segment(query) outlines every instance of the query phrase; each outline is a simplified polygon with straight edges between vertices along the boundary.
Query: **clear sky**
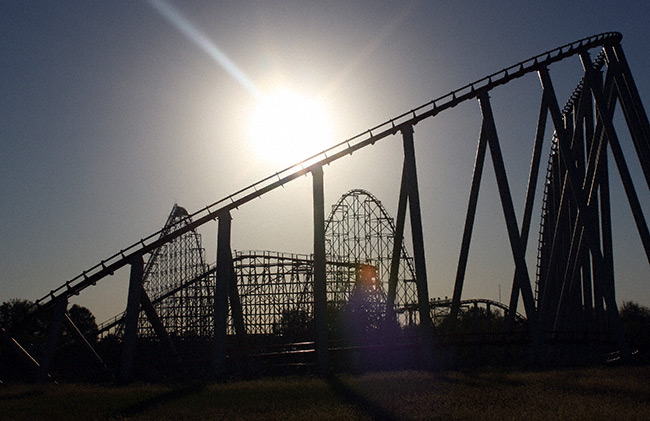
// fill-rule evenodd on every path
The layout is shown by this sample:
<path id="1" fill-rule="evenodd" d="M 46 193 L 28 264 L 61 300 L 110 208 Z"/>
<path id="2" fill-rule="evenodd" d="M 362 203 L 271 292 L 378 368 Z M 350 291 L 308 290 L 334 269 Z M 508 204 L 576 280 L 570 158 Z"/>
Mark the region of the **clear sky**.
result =
<path id="1" fill-rule="evenodd" d="M 279 86 L 319 100 L 331 122 L 328 144 L 334 144 L 463 85 L 532 56 L 583 37 L 607 31 L 621 31 L 623 46 L 643 100 L 650 106 L 650 40 L 648 36 L 650 5 L 647 1 L 452 1 L 143 1 L 58 1 L 6 0 L 0 3 L 0 240 L 0 301 L 18 297 L 34 300 L 130 244 L 160 229 L 175 202 L 192 212 L 293 163 L 255 151 L 264 150 L 251 135 L 251 116 L 261 95 Z M 478 103 L 469 102 L 414 127 L 431 297 L 452 295 L 480 120 Z M 311 178 L 304 177 L 232 213 L 234 249 L 264 249 L 302 253 L 311 253 Z M 498 299 L 499 285 L 505 302 L 512 281 L 513 265 L 491 165 L 486 163 L 464 296 Z M 535 74 L 490 92 L 519 219 L 521 212 L 541 90 Z M 395 216 L 401 166 L 401 138 L 389 138 L 325 168 L 326 207 L 334 204 L 340 195 L 353 188 L 369 189 Z M 631 299 L 650 306 L 650 273 L 617 177 L 612 176 L 618 302 Z M 126 308 L 126 269 L 74 300 L 90 308 L 100 321 Z M 565 102 L 580 77 L 580 61 L 576 58 L 550 68 L 560 102 Z M 209 261 L 214 261 L 216 222 L 201 229 Z M 532 272 L 541 204 L 535 205 L 529 257 Z M 283 130 L 310 139 L 295 119 L 287 119 Z M 637 183 L 646 211 L 650 204 L 648 189 Z M 176 10 L 176 22 L 165 10 L 166 4 Z"/>

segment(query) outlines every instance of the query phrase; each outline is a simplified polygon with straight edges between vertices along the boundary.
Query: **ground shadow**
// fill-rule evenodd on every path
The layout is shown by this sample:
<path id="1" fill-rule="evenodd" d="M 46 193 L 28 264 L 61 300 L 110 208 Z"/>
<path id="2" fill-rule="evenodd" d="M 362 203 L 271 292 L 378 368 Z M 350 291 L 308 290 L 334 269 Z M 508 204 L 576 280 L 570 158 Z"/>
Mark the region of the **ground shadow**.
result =
<path id="1" fill-rule="evenodd" d="M 110 419 L 126 419 L 145 412 L 150 409 L 158 405 L 182 398 L 191 395 L 201 392 L 205 388 L 205 384 L 197 383 L 196 384 L 186 385 L 174 389 L 168 392 L 160 394 L 136 403 L 132 405 L 114 412 L 114 413 L 109 416 Z"/>
<path id="2" fill-rule="evenodd" d="M 361 395 L 356 391 L 341 381 L 336 375 L 332 374 L 326 378 L 332 390 L 335 392 L 347 402 L 353 405 L 367 414 L 374 420 L 383 420 L 390 421 L 399 419 L 399 417 L 383 408 L 376 403 Z"/>

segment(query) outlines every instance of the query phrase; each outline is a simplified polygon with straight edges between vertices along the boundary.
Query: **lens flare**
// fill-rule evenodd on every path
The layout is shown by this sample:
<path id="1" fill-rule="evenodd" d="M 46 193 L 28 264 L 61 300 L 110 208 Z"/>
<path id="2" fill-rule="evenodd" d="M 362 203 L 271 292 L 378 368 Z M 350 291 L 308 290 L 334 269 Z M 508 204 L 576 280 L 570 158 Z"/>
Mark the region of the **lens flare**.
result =
<path id="1" fill-rule="evenodd" d="M 206 53 L 224 70 L 256 99 L 257 104 L 250 116 L 248 127 L 248 137 L 257 156 L 265 161 L 279 165 L 291 165 L 324 149 L 332 139 L 332 127 L 328 114 L 320 100 L 283 89 L 277 89 L 269 93 L 263 93 L 247 75 L 211 40 L 168 3 L 164 0 L 149 0 L 149 4 L 162 16 L 194 44 Z"/>
<path id="2" fill-rule="evenodd" d="M 323 150 L 332 141 L 332 126 L 326 108 L 317 98 L 310 97 L 285 89 L 278 89 L 270 93 L 262 96 L 251 114 L 248 126 L 249 130 L 249 137 L 258 156 L 266 161 L 283 165 L 293 164 Z"/>
<path id="3" fill-rule="evenodd" d="M 232 77 L 255 97 L 259 96 L 259 90 L 243 71 L 239 69 L 235 63 L 231 60 L 203 33 L 191 23 L 179 12 L 166 2 L 162 0 L 149 0 L 150 5 L 157 10 L 160 15 L 173 25 L 184 35 L 198 47 L 206 53 Z"/>

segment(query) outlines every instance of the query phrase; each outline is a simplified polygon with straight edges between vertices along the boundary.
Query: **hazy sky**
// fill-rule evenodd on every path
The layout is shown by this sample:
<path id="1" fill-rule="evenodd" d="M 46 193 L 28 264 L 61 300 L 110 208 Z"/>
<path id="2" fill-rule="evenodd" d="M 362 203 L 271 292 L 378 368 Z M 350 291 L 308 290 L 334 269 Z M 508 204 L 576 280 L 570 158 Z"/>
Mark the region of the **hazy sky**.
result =
<path id="1" fill-rule="evenodd" d="M 494 1 L 490 2 L 466 1 L 168 1 L 183 19 L 173 23 L 157 1 L 4 1 L 0 3 L 0 198 L 0 301 L 16 297 L 35 299 L 130 244 L 160 229 L 175 202 L 192 212 L 293 163 L 274 161 L 256 152 L 256 142 L 250 138 L 250 118 L 259 94 L 279 86 L 320 99 L 332 122 L 332 145 L 463 85 L 539 53 L 599 32 L 621 31 L 623 45 L 643 101 L 650 107 L 650 40 L 648 36 L 648 1 Z M 477 102 L 468 102 L 414 127 L 431 297 L 451 296 L 481 119 Z M 233 212 L 233 247 L 238 250 L 259 249 L 311 253 L 311 177 L 305 177 Z M 491 165 L 486 163 L 464 296 L 498 299 L 499 284 L 505 301 L 510 289 L 513 265 Z M 491 91 L 492 103 L 519 219 L 521 211 L 541 91 L 536 74 Z M 340 195 L 353 188 L 369 189 L 395 216 L 401 166 L 401 138 L 389 138 L 325 168 L 326 207 L 334 204 Z M 650 306 L 650 273 L 616 174 L 612 179 L 618 302 L 631 299 Z M 126 269 L 74 300 L 92 309 L 100 321 L 126 308 Z M 580 77 L 580 61 L 575 58 L 550 68 L 560 102 L 566 101 Z M 214 261 L 216 222 L 200 230 L 210 263 Z M 533 272 L 541 203 L 536 201 L 528 260 Z M 645 210 L 650 206 L 650 194 L 637 182 Z M 289 119 L 284 130 L 289 133 L 300 127 Z"/>

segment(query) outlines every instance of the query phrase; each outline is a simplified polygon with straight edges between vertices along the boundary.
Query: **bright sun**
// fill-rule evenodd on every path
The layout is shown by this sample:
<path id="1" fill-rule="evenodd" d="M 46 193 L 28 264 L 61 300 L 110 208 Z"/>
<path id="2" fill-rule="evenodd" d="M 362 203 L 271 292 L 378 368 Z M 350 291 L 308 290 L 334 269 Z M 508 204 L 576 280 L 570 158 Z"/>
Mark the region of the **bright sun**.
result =
<path id="1" fill-rule="evenodd" d="M 318 99 L 310 97 L 285 89 L 277 89 L 261 97 L 249 118 L 248 129 L 253 148 L 260 158 L 273 164 L 285 166 L 297 163 L 325 149 L 332 141 L 332 126 L 326 109 Z"/>

